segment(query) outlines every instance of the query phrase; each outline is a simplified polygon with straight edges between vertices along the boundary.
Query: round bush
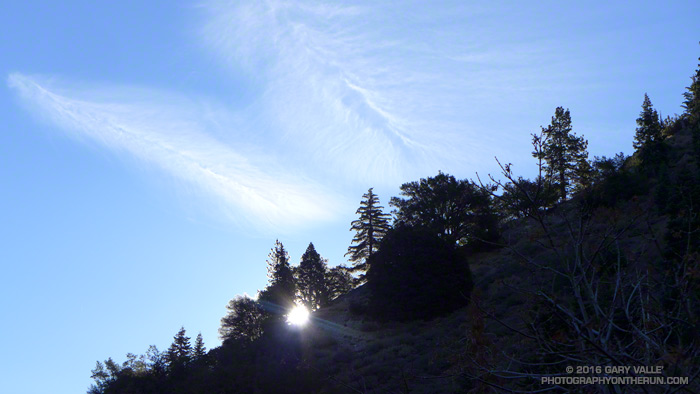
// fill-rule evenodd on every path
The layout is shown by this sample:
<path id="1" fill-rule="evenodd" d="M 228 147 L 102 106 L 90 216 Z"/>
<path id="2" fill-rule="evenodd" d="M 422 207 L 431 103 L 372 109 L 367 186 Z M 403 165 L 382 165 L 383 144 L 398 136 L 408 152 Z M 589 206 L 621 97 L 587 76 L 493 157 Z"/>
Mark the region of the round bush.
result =
<path id="1" fill-rule="evenodd" d="M 380 319 L 401 320 L 428 319 L 449 313 L 468 304 L 470 294 L 473 286 L 469 267 L 465 254 L 454 245 L 432 232 L 406 226 L 400 226 L 388 232 L 383 239 L 378 250 L 370 259 L 370 268 L 367 274 L 368 285 L 370 289 L 369 312 Z"/>

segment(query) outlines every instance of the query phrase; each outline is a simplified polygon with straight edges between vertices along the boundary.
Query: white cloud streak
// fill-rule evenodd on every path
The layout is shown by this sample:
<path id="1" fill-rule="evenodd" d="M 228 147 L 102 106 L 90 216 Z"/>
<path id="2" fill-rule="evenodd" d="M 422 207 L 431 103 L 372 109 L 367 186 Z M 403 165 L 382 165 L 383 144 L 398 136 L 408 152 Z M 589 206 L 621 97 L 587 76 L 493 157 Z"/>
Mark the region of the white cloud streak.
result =
<path id="1" fill-rule="evenodd" d="M 521 150 L 530 133 L 515 124 L 528 115 L 546 123 L 552 107 L 547 109 L 545 118 L 530 113 L 542 101 L 552 102 L 556 86 L 572 86 L 569 76 L 578 74 L 574 57 L 556 53 L 570 44 L 544 41 L 502 29 L 510 19 L 519 18 L 518 10 L 486 4 L 477 7 L 460 2 L 435 4 L 422 1 L 369 1 L 205 0 L 201 33 L 205 43 L 230 64 L 236 80 L 248 79 L 249 85 L 260 89 L 236 110 L 198 104 L 174 94 L 101 86 L 88 91 L 70 83 L 63 92 L 50 82 L 20 74 L 10 75 L 9 84 L 35 109 L 79 138 L 97 141 L 111 149 L 129 153 L 199 187 L 217 198 L 232 216 L 257 225 L 282 227 L 333 219 L 340 199 L 328 190 L 394 186 L 441 170 L 469 177 L 474 171 L 493 167 L 493 155 L 508 157 L 507 151 Z M 323 179 L 324 187 L 298 174 Z"/>
<path id="2" fill-rule="evenodd" d="M 238 72 L 242 66 L 266 87 L 260 98 L 260 106 L 292 151 L 335 174 L 366 183 L 378 182 L 391 185 L 428 172 L 468 168 L 486 160 L 492 163 L 498 147 L 508 144 L 514 131 L 511 126 L 502 126 L 504 119 L 487 119 L 485 114 L 497 111 L 522 117 L 522 107 L 532 106 L 531 102 L 551 97 L 558 86 L 571 86 L 576 58 L 558 56 L 557 44 L 538 37 L 519 37 L 502 23 L 518 15 L 508 7 L 466 4 L 462 2 L 386 1 L 364 1 L 210 0 L 204 5 L 206 21 L 202 30 L 202 38 Z"/>
<path id="3" fill-rule="evenodd" d="M 465 136 L 457 133 L 450 119 L 443 117 L 445 101 L 456 93 L 447 88 L 436 92 L 435 76 L 430 67 L 404 63 L 410 58 L 416 58 L 409 37 L 402 37 L 361 20 L 372 19 L 373 10 L 363 6 L 348 6 L 337 3 L 269 1 L 241 2 L 217 2 L 209 3 L 209 19 L 202 33 L 207 42 L 228 60 L 244 66 L 266 83 L 261 105 L 287 143 L 295 147 L 294 153 L 308 157 L 316 164 L 322 163 L 327 171 L 355 180 L 393 184 L 417 169 L 455 161 L 459 156 L 456 147 Z"/>
<path id="4" fill-rule="evenodd" d="M 175 177 L 197 186 L 208 195 L 214 196 L 229 217 L 247 228 L 251 225 L 263 231 L 273 228 L 277 231 L 285 231 L 314 223 L 332 220 L 337 213 L 338 198 L 325 188 L 309 180 L 280 169 L 282 165 L 242 142 L 234 148 L 221 142 L 213 137 L 213 128 L 228 116 L 192 101 L 145 90 L 130 90 L 103 87 L 91 93 L 74 88 L 66 93 L 39 78 L 13 73 L 8 78 L 8 85 L 15 90 L 31 110 L 64 129 L 71 135 L 81 140 L 94 141 L 112 150 L 129 153 L 147 163 L 154 164 Z"/>

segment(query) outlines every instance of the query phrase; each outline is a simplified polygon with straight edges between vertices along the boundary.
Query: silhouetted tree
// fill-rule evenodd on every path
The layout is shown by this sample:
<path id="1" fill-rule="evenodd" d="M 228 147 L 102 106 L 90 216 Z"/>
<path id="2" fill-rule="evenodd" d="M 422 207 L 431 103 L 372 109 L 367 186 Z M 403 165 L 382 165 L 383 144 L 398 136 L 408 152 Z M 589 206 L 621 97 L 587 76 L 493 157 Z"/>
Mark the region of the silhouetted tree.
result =
<path id="1" fill-rule="evenodd" d="M 635 149 L 639 150 L 644 147 L 660 141 L 661 137 L 661 126 L 658 113 L 653 107 L 648 95 L 645 93 L 640 116 L 636 121 L 638 126 L 636 132 L 633 145 Z"/>
<path id="2" fill-rule="evenodd" d="M 108 386 L 110 382 L 114 380 L 116 377 L 110 373 L 102 362 L 96 361 L 96 366 L 91 372 L 91 378 L 96 382 L 88 389 L 88 394 L 98 394 L 103 393 Z M 111 357 L 109 360 L 111 361 Z"/>
<path id="3" fill-rule="evenodd" d="M 239 296 L 229 301 L 227 308 L 228 312 L 226 316 L 221 319 L 221 326 L 219 330 L 219 334 L 224 341 L 232 340 L 235 341 L 247 342 L 252 341 L 258 338 L 262 335 L 262 327 L 264 316 L 260 306 L 252 299 L 246 296 Z"/>
<path id="4" fill-rule="evenodd" d="M 635 196 L 645 194 L 648 190 L 648 178 L 645 174 L 638 171 L 632 171 L 624 166 L 628 158 L 623 153 L 619 153 L 612 158 L 602 157 L 595 157 L 592 164 L 593 170 L 593 186 L 590 192 L 586 195 L 584 200 L 590 208 L 603 206 L 614 207 L 621 202 L 628 201 Z"/>
<path id="5" fill-rule="evenodd" d="M 457 181 L 453 176 L 439 172 L 437 176 L 414 182 L 404 183 L 401 187 L 401 195 L 407 198 L 392 197 L 390 204 L 398 209 L 394 212 L 398 222 L 408 226 L 425 228 L 444 238 L 450 243 L 454 244 L 458 242 L 472 246 L 480 240 L 492 241 L 497 238 L 497 217 L 491 206 L 491 197 L 471 182 L 466 180 Z"/>
<path id="6" fill-rule="evenodd" d="M 621 172 L 627 158 L 622 151 L 613 157 L 609 158 L 605 156 L 599 157 L 595 155 L 592 165 L 594 173 L 593 178 L 596 183 L 612 177 Z"/>
<path id="7" fill-rule="evenodd" d="M 356 214 L 360 215 L 359 219 L 355 220 L 351 223 L 351 231 L 355 231 L 356 234 L 345 256 L 351 255 L 349 260 L 353 262 L 353 271 L 365 271 L 369 268 L 367 264 L 369 258 L 376 250 L 381 240 L 390 227 L 389 221 L 390 215 L 383 212 L 383 207 L 379 205 L 379 200 L 376 194 L 373 193 L 373 188 L 370 188 L 367 193 L 362 196 L 362 200 Z"/>
<path id="8" fill-rule="evenodd" d="M 265 290 L 261 291 L 258 298 L 264 308 L 274 314 L 283 314 L 294 306 L 296 295 L 296 287 L 294 273 L 289 261 L 289 257 L 282 243 L 277 240 L 269 255 L 268 264 L 268 272 L 269 284 Z"/>
<path id="9" fill-rule="evenodd" d="M 688 89 L 683 95 L 685 99 L 682 106 L 685 110 L 684 115 L 688 120 L 691 126 L 696 128 L 700 126 L 700 64 L 698 64 L 698 69 L 695 70 L 695 74 L 691 78 L 691 85 L 685 89 Z M 698 58 L 699 62 L 700 58 Z"/>
<path id="10" fill-rule="evenodd" d="M 662 128 L 658 113 L 653 107 L 651 102 L 647 94 L 645 94 L 641 112 L 639 117 L 636 121 L 638 126 L 635 134 L 633 146 L 639 154 L 644 167 L 649 168 L 650 165 L 658 162 L 661 158 L 663 146 Z"/>
<path id="11" fill-rule="evenodd" d="M 587 160 L 588 155 L 587 148 L 588 143 L 583 136 L 577 137 L 572 131 L 570 112 L 562 107 L 557 107 L 550 125 L 546 128 L 542 127 L 540 136 L 533 134 L 533 146 L 541 142 L 542 149 L 532 152 L 533 156 L 544 161 L 544 173 L 559 190 L 559 197 L 565 201 L 570 190 L 587 186 L 590 180 L 590 166 Z"/>
<path id="12" fill-rule="evenodd" d="M 310 243 L 302 257 L 299 265 L 295 271 L 297 279 L 297 289 L 300 299 L 305 306 L 311 310 L 315 310 L 322 306 L 326 305 L 330 300 L 330 295 L 326 279 L 327 265 L 326 261 L 321 257 L 315 249 L 314 245 Z"/>
<path id="13" fill-rule="evenodd" d="M 326 271 L 326 284 L 328 288 L 329 300 L 330 301 L 352 290 L 353 286 L 353 279 L 347 267 L 341 266 L 337 266 Z"/>
<path id="14" fill-rule="evenodd" d="M 148 368 L 145 355 L 138 356 L 133 353 L 127 353 L 126 360 L 122 365 L 120 373 L 126 373 L 132 375 L 142 375 L 146 373 Z"/>
<path id="15" fill-rule="evenodd" d="M 150 345 L 146 353 L 146 358 L 148 361 L 148 367 L 151 372 L 157 376 L 165 374 L 167 367 L 167 358 L 165 353 L 159 351 L 155 345 Z"/>
<path id="16" fill-rule="evenodd" d="M 506 220 L 525 217 L 528 212 L 535 211 L 553 206 L 556 202 L 558 198 L 557 192 L 546 179 L 538 177 L 533 180 L 526 179 L 522 177 L 518 177 L 515 181 L 499 185 L 503 189 L 501 195 L 497 197 L 494 203 L 496 209 Z M 532 198 L 523 198 L 527 196 Z"/>
<path id="17" fill-rule="evenodd" d="M 105 361 L 105 365 L 106 369 L 109 373 L 110 379 L 115 379 L 119 376 L 118 375 L 121 370 L 121 368 L 118 363 L 114 362 L 112 358 L 110 357 Z"/>
<path id="18" fill-rule="evenodd" d="M 485 184 L 477 174 L 479 185 L 481 192 L 489 195 L 495 200 L 494 204 L 505 219 L 521 218 L 525 217 L 536 218 L 544 214 L 545 210 L 553 206 L 558 198 L 556 189 L 551 177 L 545 172 L 544 137 L 541 133 L 539 136 L 533 134 L 532 144 L 533 148 L 532 154 L 537 160 L 538 173 L 533 181 L 514 174 L 511 163 L 503 164 L 496 158 L 498 164 L 506 181 L 488 174 L 491 183 Z M 498 190 L 502 190 L 501 195 L 497 194 Z"/>
<path id="19" fill-rule="evenodd" d="M 190 342 L 190 337 L 186 337 L 186 330 L 182 327 L 175 336 L 173 342 L 167 351 L 166 358 L 169 368 L 171 372 L 178 371 L 178 372 L 189 364 L 192 358 L 192 348 Z"/>
<path id="20" fill-rule="evenodd" d="M 198 333 L 198 334 L 195 340 L 195 344 L 193 350 L 193 356 L 195 360 L 201 360 L 205 355 L 206 357 L 206 348 L 204 345 L 203 338 L 201 333 Z"/>
<path id="21" fill-rule="evenodd" d="M 685 110 L 683 116 L 687 121 L 692 133 L 692 137 L 695 159 L 697 163 L 700 163 L 700 64 L 698 64 L 698 69 L 696 69 L 695 74 L 691 78 L 691 85 L 689 86 L 684 94 L 685 99 L 682 106 Z"/>

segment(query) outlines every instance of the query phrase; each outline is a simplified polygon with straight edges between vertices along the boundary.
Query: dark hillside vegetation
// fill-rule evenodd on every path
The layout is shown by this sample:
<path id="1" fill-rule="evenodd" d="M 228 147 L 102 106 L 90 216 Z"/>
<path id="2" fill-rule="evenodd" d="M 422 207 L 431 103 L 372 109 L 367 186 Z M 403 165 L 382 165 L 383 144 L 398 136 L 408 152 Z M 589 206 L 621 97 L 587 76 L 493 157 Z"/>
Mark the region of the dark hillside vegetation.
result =
<path id="1" fill-rule="evenodd" d="M 472 288 L 471 274 L 465 253 L 447 240 L 423 228 L 415 228 L 399 225 L 382 240 L 380 248 L 371 260 L 371 270 L 367 273 L 368 285 L 371 296 L 369 314 L 380 320 L 404 320 L 429 319 L 447 314 L 467 305 Z"/>
<path id="2" fill-rule="evenodd" d="M 534 180 L 517 176 L 511 164 L 501 163 L 502 176 L 461 181 L 445 173 L 401 185 L 401 197 L 392 197 L 393 225 L 371 189 L 363 197 L 350 231 L 357 233 L 349 250 L 354 266 L 329 268 L 312 243 L 295 267 L 280 241 L 275 244 L 268 261 L 270 284 L 254 299 L 239 296 L 231 301 L 221 326 L 222 346 L 206 351 L 200 336 L 192 346 L 183 327 L 165 353 L 152 346 L 144 356 L 129 355 L 122 365 L 109 359 L 94 369 L 92 393 L 397 393 L 471 392 L 700 393 L 700 93 L 700 67 L 684 97 L 684 114 L 662 120 L 645 94 L 634 137 L 635 154 L 588 159 L 587 140 L 573 133 L 571 113 L 562 107 L 556 109 L 550 125 L 532 136 L 532 154 L 540 169 Z M 646 384 L 613 381 L 573 384 L 549 378 L 568 377 L 679 377 L 687 380 Z M 658 372 L 607 373 L 594 370 L 579 374 L 567 372 L 567 368 L 614 367 L 658 367 Z M 291 308 L 302 303 L 314 313 L 306 326 L 290 326 L 285 319 Z"/>

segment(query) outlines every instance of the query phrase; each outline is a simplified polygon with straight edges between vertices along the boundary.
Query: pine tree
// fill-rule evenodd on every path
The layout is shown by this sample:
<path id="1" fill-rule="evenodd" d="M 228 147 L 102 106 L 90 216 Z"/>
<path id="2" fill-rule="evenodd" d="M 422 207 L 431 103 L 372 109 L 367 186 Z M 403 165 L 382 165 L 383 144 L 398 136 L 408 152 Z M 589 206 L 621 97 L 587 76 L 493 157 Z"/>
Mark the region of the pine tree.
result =
<path id="1" fill-rule="evenodd" d="M 202 358 L 206 356 L 206 348 L 204 345 L 203 338 L 201 333 L 198 333 L 198 334 L 195 340 L 195 343 L 193 351 L 193 356 L 195 360 L 199 360 L 204 359 Z"/>
<path id="2" fill-rule="evenodd" d="M 691 126 L 696 128 L 700 127 L 700 64 L 698 64 L 698 68 L 695 73 L 691 78 L 691 85 L 685 89 L 688 91 L 683 94 L 685 99 L 682 105 L 685 110 L 684 116 L 687 118 Z M 698 58 L 699 62 L 700 58 Z"/>
<path id="3" fill-rule="evenodd" d="M 260 292 L 259 299 L 270 312 L 277 313 L 285 313 L 294 306 L 296 295 L 296 287 L 294 273 L 289 261 L 289 256 L 282 243 L 277 240 L 269 255 L 268 263 L 268 272 L 269 284 L 266 289 Z"/>
<path id="4" fill-rule="evenodd" d="M 351 255 L 349 260 L 353 262 L 353 271 L 365 271 L 369 268 L 368 263 L 369 257 L 376 251 L 380 241 L 390 228 L 389 221 L 390 216 L 382 211 L 384 207 L 380 206 L 378 196 L 373 193 L 373 187 L 364 195 L 356 214 L 360 215 L 359 219 L 355 220 L 351 223 L 351 231 L 356 231 L 356 234 L 348 251 L 345 256 Z"/>
<path id="5" fill-rule="evenodd" d="M 661 158 L 663 137 L 662 136 L 662 128 L 659 116 L 657 112 L 653 107 L 651 102 L 647 94 L 645 94 L 640 115 L 636 122 L 638 126 L 635 134 L 633 146 L 639 153 L 643 166 L 648 166 L 656 162 Z"/>
<path id="6" fill-rule="evenodd" d="M 166 356 L 167 361 L 171 370 L 179 369 L 185 367 L 192 360 L 192 348 L 190 342 L 190 338 L 186 336 L 186 330 L 182 327 L 175 336 L 173 342 L 167 351 Z"/>
<path id="7" fill-rule="evenodd" d="M 692 132 L 692 141 L 696 162 L 700 163 L 700 64 L 698 64 L 698 68 L 695 73 L 691 78 L 691 83 L 684 95 L 685 100 L 682 106 L 685 110 L 684 116 L 687 120 Z"/>
<path id="8" fill-rule="evenodd" d="M 297 290 L 301 300 L 308 309 L 313 310 L 326 305 L 330 300 L 329 288 L 326 279 L 326 274 L 328 269 L 326 261 L 321 257 L 315 249 L 314 245 L 311 242 L 302 256 L 299 266 L 296 270 L 297 284 Z"/>
<path id="9" fill-rule="evenodd" d="M 584 187 L 590 182 L 591 168 L 587 160 L 588 156 L 587 148 L 588 142 L 583 136 L 579 137 L 572 133 L 571 119 L 569 110 L 562 107 L 557 107 L 551 123 L 547 128 L 542 127 L 541 136 L 532 136 L 543 141 L 543 149 L 539 152 L 533 152 L 533 156 L 544 161 L 544 168 L 546 175 L 559 189 L 559 195 L 562 200 L 566 200 L 567 196 L 572 189 Z"/>
<path id="10" fill-rule="evenodd" d="M 661 126 L 658 113 L 653 107 L 648 95 L 645 93 L 640 116 L 636 121 L 638 126 L 635 134 L 633 146 L 638 151 L 661 140 Z"/>

